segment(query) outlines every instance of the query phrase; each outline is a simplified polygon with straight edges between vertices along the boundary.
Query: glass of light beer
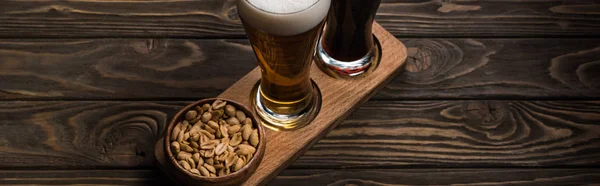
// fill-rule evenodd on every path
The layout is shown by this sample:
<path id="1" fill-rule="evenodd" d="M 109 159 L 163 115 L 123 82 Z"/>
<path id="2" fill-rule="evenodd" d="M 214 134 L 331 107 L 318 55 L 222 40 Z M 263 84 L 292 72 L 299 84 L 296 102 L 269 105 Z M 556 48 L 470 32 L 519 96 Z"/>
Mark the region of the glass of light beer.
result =
<path id="1" fill-rule="evenodd" d="M 255 110 L 265 125 L 275 130 L 297 128 L 309 123 L 316 115 L 320 107 L 320 94 L 315 84 L 311 81 L 309 72 L 316 46 L 317 40 L 321 31 L 332 0 L 239 0 L 237 5 L 239 14 L 261 70 L 261 81 L 255 88 L 251 97 Z"/>
<path id="2" fill-rule="evenodd" d="M 332 4 L 330 10 L 327 20 L 327 24 L 321 39 L 319 41 L 315 61 L 321 70 L 335 77 L 349 77 L 361 75 L 374 65 L 380 55 L 380 48 L 378 48 L 378 43 L 372 33 L 372 27 L 375 15 L 380 4 L 381 0 L 332 0 Z"/>

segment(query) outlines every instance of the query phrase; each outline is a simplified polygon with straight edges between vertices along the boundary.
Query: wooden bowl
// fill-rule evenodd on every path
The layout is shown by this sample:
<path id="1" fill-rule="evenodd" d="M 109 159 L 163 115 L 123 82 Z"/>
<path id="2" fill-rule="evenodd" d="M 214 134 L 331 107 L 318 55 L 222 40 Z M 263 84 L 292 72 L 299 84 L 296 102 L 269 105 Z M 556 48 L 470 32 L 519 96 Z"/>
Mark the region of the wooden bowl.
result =
<path id="1" fill-rule="evenodd" d="M 157 144 L 157 148 L 162 149 L 162 152 L 156 152 L 157 159 L 161 165 L 160 166 L 166 174 L 179 183 L 186 185 L 205 185 L 209 186 L 218 185 L 239 185 L 247 179 L 256 169 L 260 163 L 264 155 L 265 149 L 265 130 L 256 117 L 248 108 L 234 101 L 220 98 L 210 98 L 197 101 L 187 106 L 178 112 L 170 122 L 165 135 Z M 252 120 L 253 124 L 257 129 L 259 134 L 259 143 L 256 151 L 253 157 L 243 168 L 236 172 L 234 172 L 222 177 L 209 177 L 197 175 L 185 170 L 185 169 L 178 164 L 176 159 L 173 155 L 169 146 L 170 144 L 170 138 L 173 128 L 179 121 L 183 120 L 187 111 L 192 109 L 197 106 L 201 106 L 206 103 L 212 104 L 217 99 L 222 100 L 242 111 Z M 162 162 L 160 158 L 164 158 Z"/>

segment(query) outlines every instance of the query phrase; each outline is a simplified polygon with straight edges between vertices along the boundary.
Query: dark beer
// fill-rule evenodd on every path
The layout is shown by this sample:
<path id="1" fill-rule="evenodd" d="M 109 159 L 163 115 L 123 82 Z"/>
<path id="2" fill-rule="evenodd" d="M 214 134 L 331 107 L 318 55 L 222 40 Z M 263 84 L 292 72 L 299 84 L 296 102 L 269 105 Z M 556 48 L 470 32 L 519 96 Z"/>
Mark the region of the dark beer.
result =
<path id="1" fill-rule="evenodd" d="M 378 64 L 381 55 L 381 51 L 379 45 L 372 35 L 372 26 L 375 15 L 381 0 L 333 0 L 327 20 L 326 28 L 322 36 L 317 45 L 317 52 L 314 58 L 316 64 L 324 73 L 337 78 L 355 77 L 374 71 Z"/>
<path id="2" fill-rule="evenodd" d="M 332 5 L 327 20 L 327 28 L 323 35 L 322 40 L 323 47 L 327 54 L 336 60 L 345 61 L 352 61 L 360 59 L 367 55 L 374 45 L 372 35 L 372 26 L 375 14 L 380 4 L 380 0 L 332 0 Z"/>

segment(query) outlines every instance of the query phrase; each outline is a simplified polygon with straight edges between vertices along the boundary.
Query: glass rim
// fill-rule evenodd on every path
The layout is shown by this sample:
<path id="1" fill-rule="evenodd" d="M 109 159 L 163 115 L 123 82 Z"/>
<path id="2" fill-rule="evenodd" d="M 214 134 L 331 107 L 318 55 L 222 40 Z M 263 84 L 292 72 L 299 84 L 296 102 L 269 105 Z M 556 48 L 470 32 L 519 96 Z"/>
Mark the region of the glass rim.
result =
<path id="1" fill-rule="evenodd" d="M 305 11 L 309 10 L 321 1 L 323 0 L 316 0 L 314 3 L 307 7 L 301 10 L 293 12 L 287 13 L 278 13 L 266 10 L 263 9 L 258 7 L 253 4 L 248 0 L 244 0 L 242 1 L 246 1 L 251 7 L 261 11 L 267 13 L 275 15 L 291 15 L 301 13 Z"/>

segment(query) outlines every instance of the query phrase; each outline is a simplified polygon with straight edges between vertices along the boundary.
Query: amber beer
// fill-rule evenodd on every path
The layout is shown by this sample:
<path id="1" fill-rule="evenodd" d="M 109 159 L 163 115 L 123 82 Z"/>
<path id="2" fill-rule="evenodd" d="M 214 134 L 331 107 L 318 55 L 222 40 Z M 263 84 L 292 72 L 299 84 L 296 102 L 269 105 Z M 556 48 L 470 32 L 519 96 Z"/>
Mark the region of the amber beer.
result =
<path id="1" fill-rule="evenodd" d="M 275 125 L 292 125 L 310 108 L 314 98 L 312 86 L 309 73 L 313 55 L 315 51 L 317 39 L 321 32 L 331 0 L 307 0 L 300 3 L 296 1 L 282 0 L 273 2 L 265 0 L 238 0 L 238 7 L 239 14 L 261 70 L 262 75 L 258 92 L 259 97 L 256 101 L 258 105 L 257 110 L 258 115 L 271 122 Z"/>
<path id="2" fill-rule="evenodd" d="M 324 67 L 336 70 L 340 73 L 348 75 L 357 74 L 369 67 L 373 56 L 375 44 L 372 34 L 372 27 L 375 15 L 381 1 L 379 0 L 333 0 L 327 20 L 326 29 L 319 44 L 319 49 L 322 54 L 317 56 L 325 59 L 316 60 L 326 65 Z"/>
<path id="3" fill-rule="evenodd" d="M 264 98 L 263 103 L 275 113 L 284 114 L 293 114 L 306 107 L 311 97 L 311 85 L 309 71 L 312 60 L 312 55 L 307 55 L 313 53 L 319 33 L 321 29 L 321 24 L 318 26 L 304 33 L 291 36 L 276 36 L 257 29 L 250 26 L 244 26 L 262 71 L 261 85 L 261 93 Z"/>

